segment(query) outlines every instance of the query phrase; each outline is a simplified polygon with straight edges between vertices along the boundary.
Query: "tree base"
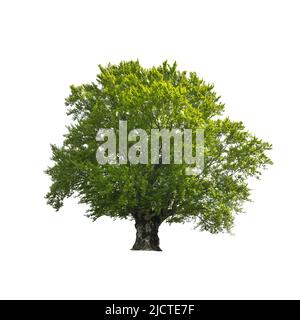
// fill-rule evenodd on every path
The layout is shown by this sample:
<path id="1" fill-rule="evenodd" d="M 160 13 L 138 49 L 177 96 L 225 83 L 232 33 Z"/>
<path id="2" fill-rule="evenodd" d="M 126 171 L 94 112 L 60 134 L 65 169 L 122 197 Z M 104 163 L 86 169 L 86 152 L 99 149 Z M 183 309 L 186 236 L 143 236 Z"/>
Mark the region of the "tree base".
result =
<path id="1" fill-rule="evenodd" d="M 155 247 L 143 246 L 139 246 L 135 245 L 130 249 L 133 251 L 162 251 L 160 247 Z"/>

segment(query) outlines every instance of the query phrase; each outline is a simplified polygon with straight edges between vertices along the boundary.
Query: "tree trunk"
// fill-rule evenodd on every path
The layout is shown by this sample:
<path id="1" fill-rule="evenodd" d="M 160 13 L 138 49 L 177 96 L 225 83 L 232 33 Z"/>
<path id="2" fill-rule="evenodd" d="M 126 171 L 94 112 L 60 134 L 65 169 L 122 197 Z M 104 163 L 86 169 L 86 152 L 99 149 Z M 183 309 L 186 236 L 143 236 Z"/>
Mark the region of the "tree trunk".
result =
<path id="1" fill-rule="evenodd" d="M 159 244 L 158 230 L 161 223 L 158 218 L 144 219 L 146 218 L 135 218 L 135 226 L 137 231 L 136 234 L 136 240 L 131 250 L 135 250 L 156 251 L 161 251 Z"/>

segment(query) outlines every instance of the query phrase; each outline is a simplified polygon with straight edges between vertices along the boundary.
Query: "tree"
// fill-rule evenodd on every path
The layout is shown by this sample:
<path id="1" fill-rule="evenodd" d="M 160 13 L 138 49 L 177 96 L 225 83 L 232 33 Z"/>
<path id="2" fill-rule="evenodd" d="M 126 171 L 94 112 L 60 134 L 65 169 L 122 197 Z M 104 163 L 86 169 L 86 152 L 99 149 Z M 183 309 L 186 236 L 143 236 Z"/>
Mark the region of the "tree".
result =
<path id="1" fill-rule="evenodd" d="M 143 68 L 138 61 L 128 61 L 115 65 L 99 66 L 99 72 L 95 82 L 78 86 L 71 85 L 71 93 L 66 100 L 67 114 L 72 117 L 72 124 L 67 127 L 67 132 L 62 146 L 51 145 L 53 163 L 46 171 L 53 181 L 47 196 L 47 202 L 57 210 L 62 207 L 64 199 L 73 195 L 77 196 L 80 202 L 88 205 L 87 215 L 94 220 L 104 216 L 134 220 L 137 232 L 133 250 L 160 250 L 158 232 L 159 226 L 164 222 L 173 223 L 194 222 L 196 228 L 214 233 L 228 231 L 232 228 L 235 214 L 242 211 L 242 203 L 249 200 L 250 191 L 246 180 L 250 177 L 259 178 L 263 168 L 272 163 L 265 152 L 272 148 L 269 143 L 264 142 L 246 130 L 242 122 L 231 121 L 228 117 L 223 116 L 224 106 L 214 91 L 214 86 L 205 82 L 193 72 L 178 71 L 176 63 L 170 65 L 166 62 L 157 67 Z M 96 159 L 96 152 L 99 146 L 96 136 L 99 128 L 113 128 L 118 130 L 120 120 L 127 121 L 128 131 L 137 128 L 143 128 L 149 135 L 152 128 L 188 128 L 193 130 L 203 128 L 205 137 L 204 152 L 205 166 L 197 175 L 185 175 L 186 164 L 162 163 L 160 154 L 159 162 L 154 164 L 134 164 L 128 163 L 124 165 L 99 164 Z M 130 141 L 128 147 L 135 143 Z M 196 144 L 193 140 L 193 150 Z"/>

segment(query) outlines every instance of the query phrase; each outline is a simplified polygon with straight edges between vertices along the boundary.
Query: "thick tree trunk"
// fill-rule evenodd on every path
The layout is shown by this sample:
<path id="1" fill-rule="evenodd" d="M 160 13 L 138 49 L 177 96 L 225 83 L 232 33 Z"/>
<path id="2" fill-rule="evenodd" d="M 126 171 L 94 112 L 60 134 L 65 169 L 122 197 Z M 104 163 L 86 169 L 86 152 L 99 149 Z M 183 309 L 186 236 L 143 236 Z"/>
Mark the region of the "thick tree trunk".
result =
<path id="1" fill-rule="evenodd" d="M 158 230 L 161 223 L 158 218 L 147 219 L 141 218 L 137 218 L 135 219 L 136 235 L 136 240 L 134 245 L 131 250 L 136 250 L 157 251 L 161 251 L 159 244 Z"/>

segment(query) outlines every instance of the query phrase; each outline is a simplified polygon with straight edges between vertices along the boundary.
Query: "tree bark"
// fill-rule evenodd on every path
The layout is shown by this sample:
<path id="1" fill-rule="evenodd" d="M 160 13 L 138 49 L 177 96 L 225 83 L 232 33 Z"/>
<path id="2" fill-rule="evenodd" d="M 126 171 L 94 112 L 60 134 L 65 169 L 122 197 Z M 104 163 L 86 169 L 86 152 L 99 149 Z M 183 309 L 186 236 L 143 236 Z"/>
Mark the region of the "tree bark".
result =
<path id="1" fill-rule="evenodd" d="M 137 218 L 136 216 L 135 220 L 136 234 L 136 240 L 131 250 L 135 250 L 156 251 L 161 251 L 159 244 L 158 230 L 161 223 L 161 221 L 157 218 L 151 218 L 147 219 L 145 218 Z"/>

